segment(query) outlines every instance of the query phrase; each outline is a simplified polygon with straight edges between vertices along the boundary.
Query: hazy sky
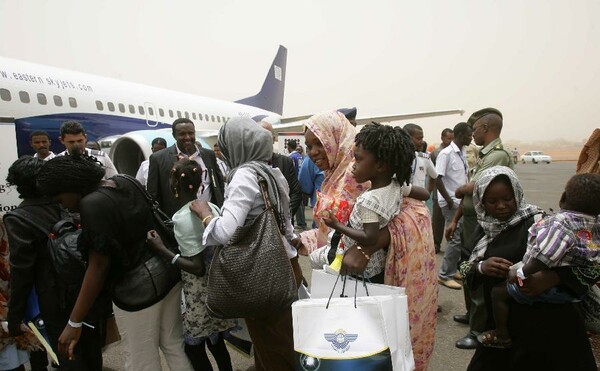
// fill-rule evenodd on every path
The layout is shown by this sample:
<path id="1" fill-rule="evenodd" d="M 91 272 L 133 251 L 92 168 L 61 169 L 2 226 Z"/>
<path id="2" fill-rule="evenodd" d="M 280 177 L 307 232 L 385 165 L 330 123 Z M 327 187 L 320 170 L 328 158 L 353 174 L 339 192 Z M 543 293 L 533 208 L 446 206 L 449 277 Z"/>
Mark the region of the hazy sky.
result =
<path id="1" fill-rule="evenodd" d="M 360 116 L 379 115 L 462 108 L 469 114 L 476 109 L 492 106 L 502 110 L 505 118 L 504 138 L 523 141 L 554 139 L 583 140 L 599 125 L 595 114 L 600 98 L 600 26 L 595 22 L 600 14 L 600 1 L 400 1 L 396 0 L 360 1 L 349 0 L 288 2 L 279 0 L 257 1 L 59 1 L 18 1 L 0 0 L 0 55 L 110 77 L 226 100 L 233 100 L 256 94 L 280 43 L 288 48 L 287 76 L 284 115 L 295 116 L 346 106 L 358 106 Z M 442 128 L 462 121 L 459 116 L 421 120 L 428 141 L 437 141 Z"/>

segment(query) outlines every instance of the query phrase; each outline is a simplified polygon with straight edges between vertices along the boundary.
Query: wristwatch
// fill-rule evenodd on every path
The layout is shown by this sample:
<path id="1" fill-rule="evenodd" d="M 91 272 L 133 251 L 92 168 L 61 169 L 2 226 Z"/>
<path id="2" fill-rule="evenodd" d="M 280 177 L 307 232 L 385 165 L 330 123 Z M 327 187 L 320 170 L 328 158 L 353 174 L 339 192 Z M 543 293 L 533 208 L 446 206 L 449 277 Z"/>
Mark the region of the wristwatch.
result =
<path id="1" fill-rule="evenodd" d="M 523 267 L 519 267 L 516 272 L 518 278 L 522 280 L 525 280 L 527 278 L 524 273 L 523 271 Z"/>

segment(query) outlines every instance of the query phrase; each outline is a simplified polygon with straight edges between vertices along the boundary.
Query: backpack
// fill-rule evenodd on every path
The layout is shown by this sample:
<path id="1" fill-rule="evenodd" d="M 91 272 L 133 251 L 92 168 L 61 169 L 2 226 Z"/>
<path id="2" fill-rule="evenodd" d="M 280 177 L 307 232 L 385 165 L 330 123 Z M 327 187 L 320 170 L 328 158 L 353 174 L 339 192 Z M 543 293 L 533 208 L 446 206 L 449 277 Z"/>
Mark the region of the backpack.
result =
<path id="1" fill-rule="evenodd" d="M 59 304 L 61 310 L 69 310 L 73 307 L 78 295 L 87 267 L 87 263 L 83 260 L 83 255 L 78 246 L 78 240 L 82 230 L 74 222 L 71 216 L 66 212 L 61 212 L 61 219 L 49 231 L 43 226 L 47 224 L 31 213 L 21 208 L 18 208 L 6 214 L 13 216 L 28 224 L 48 237 L 47 244 L 55 274 L 57 278 L 57 291 L 59 295 Z"/>

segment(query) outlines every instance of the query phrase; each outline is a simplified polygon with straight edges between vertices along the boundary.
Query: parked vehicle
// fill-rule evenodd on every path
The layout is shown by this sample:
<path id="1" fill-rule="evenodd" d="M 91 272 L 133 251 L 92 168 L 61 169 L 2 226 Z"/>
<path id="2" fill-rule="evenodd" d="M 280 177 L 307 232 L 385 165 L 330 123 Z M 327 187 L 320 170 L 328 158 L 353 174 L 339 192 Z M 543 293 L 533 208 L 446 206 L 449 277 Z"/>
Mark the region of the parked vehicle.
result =
<path id="1" fill-rule="evenodd" d="M 548 164 L 550 164 L 552 160 L 551 156 L 547 155 L 541 151 L 528 151 L 521 156 L 521 160 L 524 165 L 527 162 L 531 162 L 535 164 L 539 163 L 540 162 L 545 162 Z"/>

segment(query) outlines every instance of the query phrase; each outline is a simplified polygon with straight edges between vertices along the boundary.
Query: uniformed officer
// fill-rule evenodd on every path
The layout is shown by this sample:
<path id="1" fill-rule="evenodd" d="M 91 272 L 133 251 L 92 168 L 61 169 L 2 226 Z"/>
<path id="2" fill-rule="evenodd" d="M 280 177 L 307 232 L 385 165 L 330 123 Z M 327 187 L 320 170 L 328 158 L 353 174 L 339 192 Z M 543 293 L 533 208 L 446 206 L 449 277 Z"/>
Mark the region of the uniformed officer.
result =
<path id="1" fill-rule="evenodd" d="M 475 180 L 487 169 L 494 166 L 501 166 L 514 167 L 511 154 L 503 146 L 500 136 L 503 125 L 503 117 L 501 112 L 494 108 L 485 108 L 472 114 L 468 121 L 469 125 L 473 128 L 473 138 L 476 144 L 483 147 L 479 153 L 477 162 L 470 181 L 456 190 L 456 196 L 463 198 L 461 207 L 454 217 L 455 222 L 462 216 L 463 220 L 462 241 L 463 252 L 462 258 L 467 260 L 470 253 L 471 243 L 470 239 L 477 224 L 477 217 L 475 212 L 472 198 Z M 470 290 L 465 287 L 465 302 L 468 314 L 454 316 L 454 320 L 458 322 L 467 322 L 470 326 L 469 334 L 456 342 L 456 347 L 464 349 L 472 349 L 477 346 L 476 335 L 482 331 L 485 325 L 486 314 L 482 290 Z"/>
<path id="2" fill-rule="evenodd" d="M 83 127 L 78 121 L 67 121 L 62 124 L 60 128 L 60 135 L 59 140 L 67 149 L 56 156 L 61 156 L 68 155 L 72 151 L 74 147 L 78 147 L 81 151 L 85 150 L 88 156 L 93 156 L 102 164 L 105 169 L 105 174 L 104 179 L 110 178 L 118 173 L 114 165 L 106 153 L 102 151 L 94 150 L 86 148 L 87 136 Z"/>

